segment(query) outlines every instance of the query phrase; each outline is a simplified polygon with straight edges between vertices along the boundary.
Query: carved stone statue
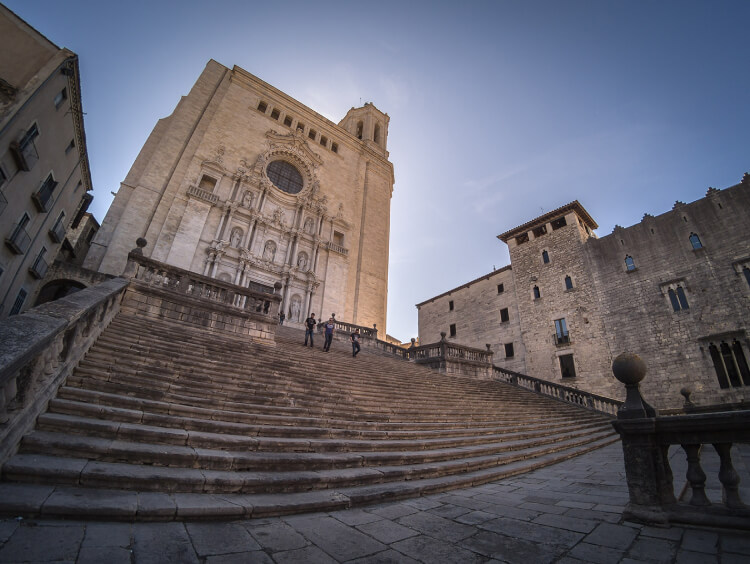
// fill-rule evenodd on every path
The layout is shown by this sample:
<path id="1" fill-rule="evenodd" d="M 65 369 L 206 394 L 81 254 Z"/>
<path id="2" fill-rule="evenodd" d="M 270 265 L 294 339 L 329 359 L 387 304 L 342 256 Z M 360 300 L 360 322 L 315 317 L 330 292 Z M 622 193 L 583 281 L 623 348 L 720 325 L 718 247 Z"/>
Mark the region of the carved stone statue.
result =
<path id="1" fill-rule="evenodd" d="M 274 261 L 276 250 L 276 246 L 274 242 L 269 240 L 265 245 L 263 255 L 264 260 L 272 262 Z"/>
<path id="2" fill-rule="evenodd" d="M 308 260 L 307 255 L 307 254 L 303 252 L 298 255 L 297 265 L 299 269 L 304 270 L 306 269 Z"/>
<path id="3" fill-rule="evenodd" d="M 236 227 L 231 231 L 230 243 L 231 247 L 237 248 L 240 246 L 242 234 L 242 230 L 238 227 Z"/>
<path id="4" fill-rule="evenodd" d="M 305 220 L 304 227 L 304 231 L 309 234 L 312 234 L 314 229 L 314 223 L 312 218 L 308 218 Z"/>
<path id="5" fill-rule="evenodd" d="M 247 208 L 252 208 L 253 200 L 253 195 L 251 191 L 247 189 L 244 193 L 242 201 L 242 205 Z"/>
<path id="6" fill-rule="evenodd" d="M 301 300 L 299 296 L 295 295 L 292 299 L 290 307 L 290 316 L 292 321 L 298 322 L 300 321 L 301 305 Z"/>

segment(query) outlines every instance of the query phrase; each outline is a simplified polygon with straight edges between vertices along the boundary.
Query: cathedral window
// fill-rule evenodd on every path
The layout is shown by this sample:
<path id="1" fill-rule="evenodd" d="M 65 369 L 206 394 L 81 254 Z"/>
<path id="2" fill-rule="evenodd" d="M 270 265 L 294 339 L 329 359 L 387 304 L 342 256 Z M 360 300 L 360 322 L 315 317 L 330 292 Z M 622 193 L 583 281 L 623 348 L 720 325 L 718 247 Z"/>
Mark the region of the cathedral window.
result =
<path id="1" fill-rule="evenodd" d="M 456 337 L 456 325 L 454 324 L 450 324 L 449 328 L 450 336 L 451 337 Z"/>
<path id="2" fill-rule="evenodd" d="M 551 224 L 553 230 L 556 230 L 567 225 L 567 223 L 565 217 L 561 217 L 552 221 Z"/>
<path id="3" fill-rule="evenodd" d="M 303 189 L 303 178 L 299 171 L 289 162 L 282 160 L 278 160 L 270 163 L 266 169 L 266 173 L 269 179 L 276 187 L 285 192 L 291 194 L 297 194 Z"/>
<path id="4" fill-rule="evenodd" d="M 568 274 L 564 279 L 566 291 L 567 290 L 572 290 L 573 288 L 573 284 L 572 279 Z"/>
<path id="5" fill-rule="evenodd" d="M 514 357 L 514 347 L 513 343 L 507 343 L 504 345 L 505 351 L 505 356 L 506 358 L 510 358 Z"/>
<path id="6" fill-rule="evenodd" d="M 703 246 L 698 235 L 692 232 L 689 238 L 689 239 L 693 249 L 696 250 L 702 248 Z"/>
<path id="7" fill-rule="evenodd" d="M 363 123 L 364 122 L 360 121 L 357 123 L 356 130 L 356 137 L 361 140 L 363 137 Z"/>
<path id="8" fill-rule="evenodd" d="M 278 120 L 280 116 L 280 112 L 279 110 L 274 108 L 271 113 L 271 118 L 275 120 Z"/>
<path id="9" fill-rule="evenodd" d="M 544 264 L 548 264 L 550 261 L 549 254 L 547 250 L 544 250 L 542 253 L 542 259 Z"/>
<path id="10" fill-rule="evenodd" d="M 331 146 L 331 149 L 334 153 L 338 153 L 338 144 L 334 142 L 333 142 Z"/>
<path id="11" fill-rule="evenodd" d="M 500 312 L 501 322 L 508 322 L 509 320 L 509 312 L 508 308 L 502 308 Z"/>
<path id="12" fill-rule="evenodd" d="M 284 121 L 284 125 L 288 127 L 291 127 L 292 125 L 293 120 L 292 120 L 291 116 L 285 116 Z"/>
<path id="13" fill-rule="evenodd" d="M 541 297 L 540 291 L 539 287 L 535 285 L 533 288 L 533 293 L 534 299 L 540 299 Z"/>
<path id="14" fill-rule="evenodd" d="M 257 108 L 261 113 L 265 113 L 267 110 L 267 103 L 263 102 L 265 101 L 260 101 Z"/>
<path id="15" fill-rule="evenodd" d="M 750 371 L 741 343 L 735 338 L 731 345 L 723 340 L 718 347 L 714 342 L 709 345 L 709 351 L 717 376 L 720 388 L 725 389 L 730 387 L 738 387 L 750 385 Z"/>
<path id="16" fill-rule="evenodd" d="M 629 272 L 637 270 L 633 259 L 631 256 L 627 255 L 625 259 L 626 270 Z"/>
<path id="17" fill-rule="evenodd" d="M 308 137 L 313 140 L 315 140 L 317 134 L 316 130 L 312 129 L 310 129 L 308 133 Z"/>
<path id="18" fill-rule="evenodd" d="M 327 146 L 328 140 L 326 136 L 322 136 L 321 134 L 320 142 L 319 140 L 320 145 L 325 146 L 323 147 Z"/>
<path id="19" fill-rule="evenodd" d="M 454 301 L 450 300 L 448 304 L 449 306 L 449 311 L 453 311 L 454 309 Z"/>
<path id="20" fill-rule="evenodd" d="M 374 137 L 373 139 L 375 143 L 380 143 L 380 125 L 376 123 L 374 130 Z"/>

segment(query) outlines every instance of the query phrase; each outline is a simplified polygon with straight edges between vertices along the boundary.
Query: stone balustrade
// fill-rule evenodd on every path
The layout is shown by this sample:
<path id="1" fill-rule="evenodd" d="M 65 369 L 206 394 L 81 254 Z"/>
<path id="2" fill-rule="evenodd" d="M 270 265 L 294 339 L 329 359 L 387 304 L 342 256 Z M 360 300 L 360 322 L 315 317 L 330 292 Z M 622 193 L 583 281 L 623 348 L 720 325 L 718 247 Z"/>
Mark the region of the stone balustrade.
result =
<path id="1" fill-rule="evenodd" d="M 32 429 L 35 421 L 89 348 L 119 310 L 128 282 L 122 278 L 114 278 L 66 297 L 33 308 L 21 315 L 11 317 L 0 323 L 0 465 L 14 452 L 22 436 Z"/>
<path id="2" fill-rule="evenodd" d="M 533 377 L 494 366 L 494 375 L 495 379 L 550 397 L 615 417 L 623 402 L 614 399 L 590 393 L 582 390 Z"/>
<path id="3" fill-rule="evenodd" d="M 651 523 L 680 523 L 696 525 L 738 528 L 750 530 L 750 509 L 742 502 L 739 492 L 740 478 L 733 465 L 731 452 L 733 443 L 750 441 L 750 410 L 720 411 L 662 416 L 641 397 L 639 385 L 646 373 L 646 366 L 637 355 L 625 353 L 616 358 L 612 368 L 616 378 L 625 384 L 627 396 L 613 424 L 621 436 L 630 501 L 625 510 L 625 517 Z M 722 487 L 722 501 L 712 503 L 705 494 L 706 474 L 701 465 L 701 452 L 706 445 L 712 445 L 721 460 L 717 475 Z M 668 451 L 671 445 L 681 445 L 687 460 L 686 478 L 689 488 L 690 498 L 688 502 L 678 501 L 675 496 Z"/>
<path id="4" fill-rule="evenodd" d="M 326 246 L 329 250 L 340 254 L 346 256 L 348 256 L 348 249 L 340 245 L 338 245 L 332 242 L 327 242 Z"/>
<path id="5" fill-rule="evenodd" d="M 342 332 L 346 334 L 348 339 L 350 334 L 359 329 L 361 338 L 373 339 L 377 340 L 377 336 L 378 332 L 376 327 L 368 327 L 345 322 L 334 319 L 335 329 L 336 332 Z M 317 326 L 318 333 L 323 333 L 325 324 L 327 323 L 327 319 L 321 319 Z"/>
<path id="6" fill-rule="evenodd" d="M 190 185 L 187 190 L 187 194 L 196 198 L 204 201 L 211 204 L 216 204 L 218 201 L 218 195 L 212 193 L 193 185 Z"/>

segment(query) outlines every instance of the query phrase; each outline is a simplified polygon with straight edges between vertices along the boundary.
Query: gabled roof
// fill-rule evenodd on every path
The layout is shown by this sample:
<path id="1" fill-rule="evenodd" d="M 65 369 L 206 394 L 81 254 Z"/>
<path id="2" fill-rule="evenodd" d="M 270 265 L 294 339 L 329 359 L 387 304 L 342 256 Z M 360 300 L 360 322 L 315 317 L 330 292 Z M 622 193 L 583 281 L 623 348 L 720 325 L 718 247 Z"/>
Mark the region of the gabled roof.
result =
<path id="1" fill-rule="evenodd" d="M 501 234 L 497 236 L 502 241 L 507 243 L 508 240 L 517 235 L 528 230 L 537 225 L 546 223 L 573 210 L 590 229 L 597 229 L 598 225 L 578 201 L 574 201 L 549 212 L 532 220 Z"/>

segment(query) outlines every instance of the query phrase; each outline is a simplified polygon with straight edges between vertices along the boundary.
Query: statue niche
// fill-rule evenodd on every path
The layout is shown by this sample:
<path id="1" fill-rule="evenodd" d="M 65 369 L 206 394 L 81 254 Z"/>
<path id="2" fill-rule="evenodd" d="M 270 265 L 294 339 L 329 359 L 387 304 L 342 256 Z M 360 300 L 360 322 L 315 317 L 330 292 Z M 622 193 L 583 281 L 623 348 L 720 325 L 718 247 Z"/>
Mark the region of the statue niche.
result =
<path id="1" fill-rule="evenodd" d="M 263 254 L 263 259 L 270 262 L 274 262 L 276 252 L 277 248 L 275 242 L 270 240 L 265 243 Z"/>
<path id="2" fill-rule="evenodd" d="M 298 255 L 297 262 L 297 266 L 300 270 L 305 271 L 307 268 L 308 262 L 308 258 L 307 253 L 301 251 Z"/>
<path id="3" fill-rule="evenodd" d="M 241 241 L 243 232 L 241 228 L 237 227 L 232 229 L 230 239 L 230 246 L 235 248 L 239 248 Z"/>
<path id="4" fill-rule="evenodd" d="M 297 322 L 301 322 L 301 306 L 302 298 L 296 293 L 291 300 L 289 311 L 289 317 L 291 321 Z"/>

